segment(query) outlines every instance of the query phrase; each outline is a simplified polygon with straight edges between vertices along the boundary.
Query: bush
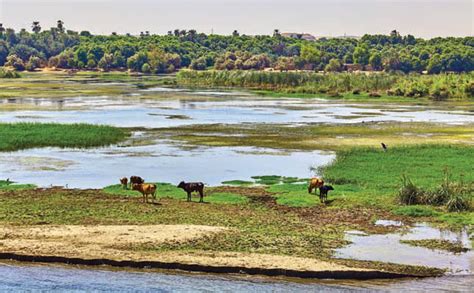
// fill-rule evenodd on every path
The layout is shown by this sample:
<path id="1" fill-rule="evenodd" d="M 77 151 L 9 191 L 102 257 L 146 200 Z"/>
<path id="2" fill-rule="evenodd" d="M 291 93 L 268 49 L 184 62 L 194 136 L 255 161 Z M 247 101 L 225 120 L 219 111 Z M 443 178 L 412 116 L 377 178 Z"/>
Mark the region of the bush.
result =
<path id="1" fill-rule="evenodd" d="M 12 70 L 4 68 L 0 68 L 0 78 L 19 78 L 21 77 L 19 73 L 14 70 Z"/>
<path id="2" fill-rule="evenodd" d="M 407 177 L 403 175 L 402 178 L 402 186 L 399 192 L 398 196 L 400 203 L 407 205 L 412 205 L 421 204 L 439 206 L 445 206 L 449 212 L 453 212 L 466 211 L 471 210 L 472 194 L 473 191 L 472 186 L 466 185 L 462 180 L 459 182 L 453 182 L 450 177 L 449 171 L 446 169 L 444 172 L 444 178 L 442 183 L 439 187 L 432 191 L 424 190 L 418 187 Z"/>
<path id="3" fill-rule="evenodd" d="M 408 205 L 420 204 L 421 203 L 421 199 L 420 198 L 423 194 L 422 190 L 415 185 L 411 180 L 410 178 L 404 175 L 402 175 L 402 186 L 399 191 L 398 196 L 399 201 L 403 204 Z"/>

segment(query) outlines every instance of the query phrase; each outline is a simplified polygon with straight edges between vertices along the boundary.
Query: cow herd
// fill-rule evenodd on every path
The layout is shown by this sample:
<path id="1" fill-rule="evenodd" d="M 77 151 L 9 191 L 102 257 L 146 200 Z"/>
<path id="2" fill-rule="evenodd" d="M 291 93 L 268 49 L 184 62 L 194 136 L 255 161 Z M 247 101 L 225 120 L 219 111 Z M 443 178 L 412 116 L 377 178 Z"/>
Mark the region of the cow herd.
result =
<path id="1" fill-rule="evenodd" d="M 120 178 L 120 182 L 123 188 L 138 191 L 142 194 L 144 203 L 148 203 L 148 195 L 152 196 L 152 202 L 155 202 L 156 198 L 157 185 L 152 183 L 145 183 L 144 179 L 138 176 L 131 176 L 129 181 L 127 177 Z M 329 185 L 325 185 L 325 182 L 319 178 L 315 177 L 310 180 L 308 187 L 308 193 L 312 193 L 313 190 L 319 189 L 319 198 L 322 203 L 326 203 L 327 199 L 328 192 L 335 189 Z M 200 203 L 205 202 L 203 201 L 204 193 L 204 183 L 200 182 L 187 182 L 181 181 L 176 187 L 183 189 L 187 194 L 187 201 L 191 202 L 192 192 L 197 192 L 200 197 Z"/>

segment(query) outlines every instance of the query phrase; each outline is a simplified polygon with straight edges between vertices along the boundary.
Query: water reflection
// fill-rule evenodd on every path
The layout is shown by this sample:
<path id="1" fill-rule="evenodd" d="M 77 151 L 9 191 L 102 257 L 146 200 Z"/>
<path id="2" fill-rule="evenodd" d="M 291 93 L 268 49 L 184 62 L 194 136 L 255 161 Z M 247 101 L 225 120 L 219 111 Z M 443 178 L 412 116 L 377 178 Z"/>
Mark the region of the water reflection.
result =
<path id="1" fill-rule="evenodd" d="M 417 265 L 435 267 L 444 269 L 448 269 L 451 273 L 462 274 L 472 274 L 474 271 L 474 253 L 472 250 L 464 253 L 456 254 L 441 250 L 434 250 L 422 247 L 417 247 L 399 242 L 402 240 L 412 240 L 437 239 L 460 243 L 465 247 L 471 249 L 472 247 L 467 231 L 463 229 L 457 232 L 446 230 L 441 230 L 423 223 L 424 224 L 417 224 L 406 232 L 392 233 L 382 235 L 378 234 L 370 235 L 360 235 L 353 233 L 346 233 L 346 240 L 352 242 L 350 245 L 336 250 L 335 256 L 341 258 L 348 258 L 362 260 L 366 260 L 387 262 L 410 265 Z"/>

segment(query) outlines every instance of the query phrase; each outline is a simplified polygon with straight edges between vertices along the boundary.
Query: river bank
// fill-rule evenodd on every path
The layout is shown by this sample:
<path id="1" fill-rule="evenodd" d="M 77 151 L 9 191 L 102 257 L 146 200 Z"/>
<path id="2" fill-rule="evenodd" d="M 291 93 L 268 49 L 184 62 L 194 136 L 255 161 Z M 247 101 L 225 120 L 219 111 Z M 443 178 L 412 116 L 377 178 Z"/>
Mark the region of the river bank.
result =
<path id="1" fill-rule="evenodd" d="M 408 221 L 407 217 L 396 216 L 378 209 L 367 208 L 356 218 L 343 216 L 343 210 L 320 206 L 314 209 L 326 214 L 327 221 L 301 217 L 297 208 L 268 206 L 263 199 L 272 196 L 258 188 L 228 188 L 225 194 L 220 186 L 211 191 L 206 198 L 207 204 L 185 203 L 183 194 L 161 185 L 158 204 L 143 204 L 140 197 L 106 193 L 95 190 L 39 189 L 1 191 L 0 196 L 2 207 L 1 217 L 0 244 L 1 258 L 25 261 L 98 265 L 105 264 L 113 266 L 138 267 L 148 267 L 219 273 L 237 273 L 319 278 L 347 278 L 352 279 L 393 278 L 413 276 L 439 276 L 444 270 L 418 266 L 332 258 L 333 249 L 346 245 L 343 232 L 354 228 L 374 232 L 393 231 L 393 227 L 376 226 L 371 218 L 388 218 Z M 236 202 L 230 195 L 238 192 L 250 199 L 246 202 Z M 211 198 L 221 198 L 217 202 Z"/>

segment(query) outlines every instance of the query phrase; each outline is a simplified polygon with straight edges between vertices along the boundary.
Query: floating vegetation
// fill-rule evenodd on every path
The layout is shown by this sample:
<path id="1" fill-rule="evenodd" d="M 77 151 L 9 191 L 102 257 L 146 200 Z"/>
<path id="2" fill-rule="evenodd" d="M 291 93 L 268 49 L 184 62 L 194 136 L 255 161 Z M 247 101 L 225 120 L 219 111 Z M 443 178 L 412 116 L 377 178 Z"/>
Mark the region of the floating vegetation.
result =
<path id="1" fill-rule="evenodd" d="M 400 244 L 401 243 L 407 244 L 412 246 L 423 247 L 435 250 L 435 249 L 439 250 L 443 250 L 454 253 L 461 253 L 468 252 L 470 249 L 463 246 L 464 245 L 460 242 L 454 242 L 446 240 L 440 239 L 425 239 L 421 240 L 400 240 Z"/>

